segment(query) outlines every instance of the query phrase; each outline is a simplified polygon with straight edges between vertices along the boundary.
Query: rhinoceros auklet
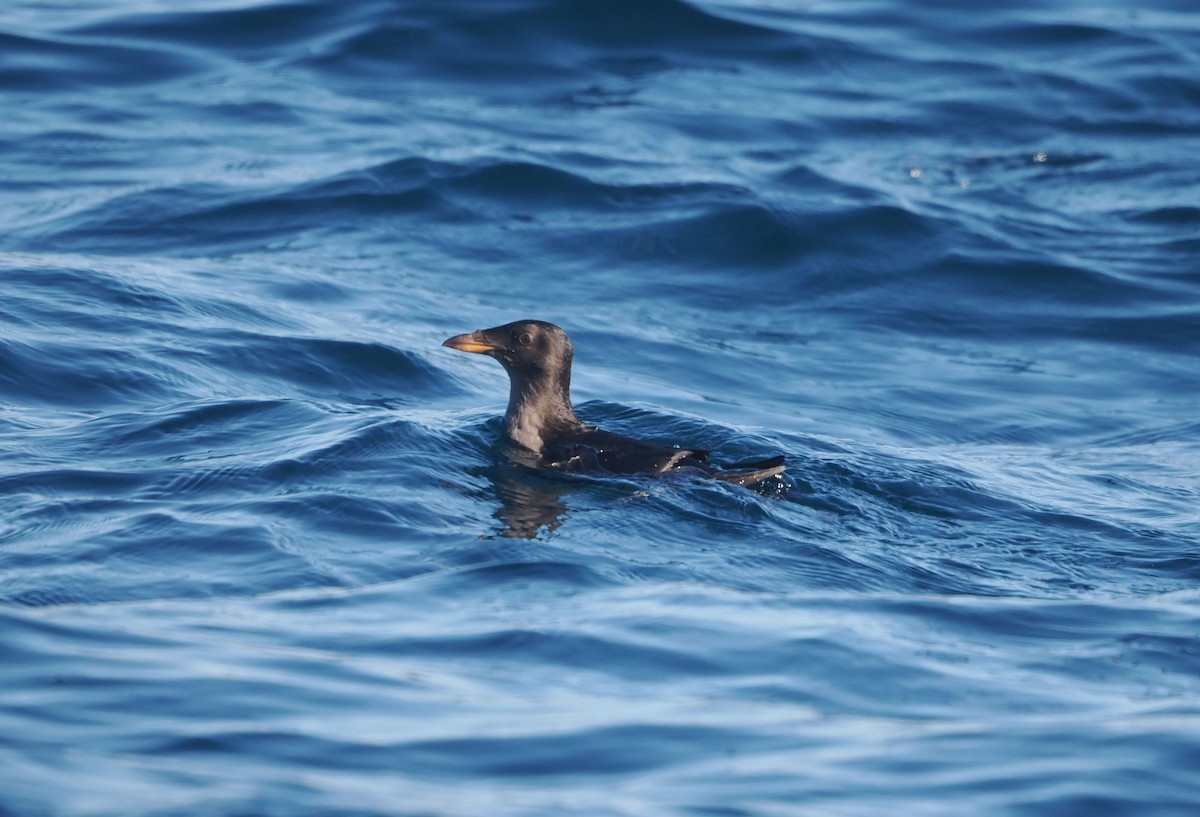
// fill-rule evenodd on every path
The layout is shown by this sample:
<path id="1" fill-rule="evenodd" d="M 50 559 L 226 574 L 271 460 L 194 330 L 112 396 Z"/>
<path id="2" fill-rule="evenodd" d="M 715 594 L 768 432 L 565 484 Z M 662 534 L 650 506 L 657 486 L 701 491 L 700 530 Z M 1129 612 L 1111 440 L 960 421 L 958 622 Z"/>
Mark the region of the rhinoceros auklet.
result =
<path id="1" fill-rule="evenodd" d="M 750 487 L 783 472 L 786 460 L 781 456 L 759 461 L 715 466 L 709 462 L 708 450 L 662 446 L 635 440 L 585 424 L 574 413 L 569 394 L 573 347 L 566 333 L 555 324 L 534 320 L 524 320 L 449 338 L 443 345 L 457 350 L 491 356 L 500 362 L 510 376 L 510 395 L 504 422 L 510 440 L 533 454 L 536 466 L 574 472 L 605 471 L 619 474 L 668 472 L 677 469 L 693 469 L 717 479 Z"/>

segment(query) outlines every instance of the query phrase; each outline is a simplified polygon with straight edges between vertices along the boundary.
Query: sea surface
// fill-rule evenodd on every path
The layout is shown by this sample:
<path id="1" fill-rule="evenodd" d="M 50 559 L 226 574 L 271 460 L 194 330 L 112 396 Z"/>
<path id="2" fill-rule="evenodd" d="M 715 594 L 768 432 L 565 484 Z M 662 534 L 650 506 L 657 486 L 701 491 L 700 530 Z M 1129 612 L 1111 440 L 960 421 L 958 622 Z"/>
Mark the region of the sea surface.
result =
<path id="1" fill-rule="evenodd" d="M 1195 816 L 1200 810 L 1200 15 L 1195 0 L 1020 0 L 1006 4 L 888 0 L 10 0 L 0 7 L 0 807 L 2 817 L 397 815 L 408 817 Z M 495 361 L 442 348 L 445 337 L 525 317 L 557 322 L 575 340 L 574 398 L 585 420 L 640 438 L 711 449 L 721 461 L 787 455 L 787 476 L 760 492 L 690 476 L 553 479 L 510 463 L 499 440 L 508 379 Z"/>

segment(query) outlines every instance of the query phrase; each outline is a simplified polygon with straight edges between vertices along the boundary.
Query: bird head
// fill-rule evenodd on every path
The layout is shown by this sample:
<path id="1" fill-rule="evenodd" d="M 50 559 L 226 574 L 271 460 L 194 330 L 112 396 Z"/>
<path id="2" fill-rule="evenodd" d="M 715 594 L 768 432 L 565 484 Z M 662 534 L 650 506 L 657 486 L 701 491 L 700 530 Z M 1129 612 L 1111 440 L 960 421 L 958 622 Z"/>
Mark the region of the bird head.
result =
<path id="1" fill-rule="evenodd" d="M 556 378 L 565 373 L 569 374 L 573 351 L 571 341 L 564 331 L 554 324 L 535 320 L 522 320 L 500 326 L 455 336 L 444 341 L 444 346 L 461 351 L 487 355 L 497 359 L 511 375 L 527 379 L 540 380 L 548 376 Z"/>

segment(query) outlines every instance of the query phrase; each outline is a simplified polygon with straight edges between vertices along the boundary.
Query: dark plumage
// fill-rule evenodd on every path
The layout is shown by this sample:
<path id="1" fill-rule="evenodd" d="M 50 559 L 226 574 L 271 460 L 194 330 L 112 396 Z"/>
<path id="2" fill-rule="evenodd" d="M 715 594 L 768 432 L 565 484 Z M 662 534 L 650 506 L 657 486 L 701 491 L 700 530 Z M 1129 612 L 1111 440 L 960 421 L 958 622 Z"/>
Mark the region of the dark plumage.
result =
<path id="1" fill-rule="evenodd" d="M 709 452 L 703 449 L 667 447 L 639 441 L 587 425 L 576 416 L 569 397 L 573 345 L 564 331 L 556 325 L 537 320 L 525 320 L 449 338 L 443 345 L 457 350 L 491 356 L 502 364 L 510 376 L 510 395 L 504 423 L 510 440 L 533 454 L 538 466 L 570 471 L 607 471 L 620 474 L 641 473 L 662 473 L 677 469 L 694 469 L 717 479 L 750 487 L 783 472 L 786 464 L 782 456 L 761 461 L 732 464 L 718 468 L 709 462 Z"/>

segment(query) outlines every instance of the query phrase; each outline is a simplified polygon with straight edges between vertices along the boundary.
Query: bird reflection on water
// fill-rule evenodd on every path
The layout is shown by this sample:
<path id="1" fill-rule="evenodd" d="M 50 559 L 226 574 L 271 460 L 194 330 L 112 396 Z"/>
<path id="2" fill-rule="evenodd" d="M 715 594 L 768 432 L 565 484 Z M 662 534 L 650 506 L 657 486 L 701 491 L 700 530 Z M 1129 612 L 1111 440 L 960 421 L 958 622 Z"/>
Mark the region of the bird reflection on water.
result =
<path id="1" fill-rule="evenodd" d="M 546 534 L 554 533 L 563 522 L 568 508 L 562 497 L 566 490 L 565 486 L 556 486 L 552 480 L 534 475 L 510 466 L 488 469 L 493 491 L 501 506 L 493 513 L 502 526 L 496 533 L 501 537 L 533 539 L 544 530 Z"/>

